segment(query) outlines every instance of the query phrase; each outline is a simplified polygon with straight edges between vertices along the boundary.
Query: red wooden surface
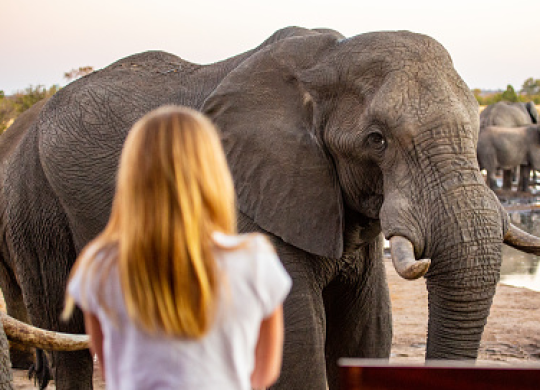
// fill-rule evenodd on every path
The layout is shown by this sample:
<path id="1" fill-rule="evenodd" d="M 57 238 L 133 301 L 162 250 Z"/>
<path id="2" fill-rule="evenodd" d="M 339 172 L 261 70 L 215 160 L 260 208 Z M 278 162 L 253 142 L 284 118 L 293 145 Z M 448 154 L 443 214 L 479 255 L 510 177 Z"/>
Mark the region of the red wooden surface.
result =
<path id="1" fill-rule="evenodd" d="M 439 363 L 435 365 L 398 365 L 358 359 L 342 359 L 339 364 L 340 368 L 340 390 L 451 390 L 534 390 L 540 390 L 540 365 L 520 367 L 514 366 L 476 366 L 472 364 L 454 363 Z"/>

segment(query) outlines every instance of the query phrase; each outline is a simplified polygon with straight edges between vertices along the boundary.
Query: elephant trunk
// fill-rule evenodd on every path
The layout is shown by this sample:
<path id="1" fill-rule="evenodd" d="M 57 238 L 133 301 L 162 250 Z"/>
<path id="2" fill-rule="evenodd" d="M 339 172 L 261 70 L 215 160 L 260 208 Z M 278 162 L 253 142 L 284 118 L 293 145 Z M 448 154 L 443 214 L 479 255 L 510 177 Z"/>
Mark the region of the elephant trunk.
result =
<path id="1" fill-rule="evenodd" d="M 388 185 L 388 196 L 381 211 L 381 223 L 386 236 L 391 241 L 393 261 L 399 274 L 401 269 L 414 269 L 418 263 L 428 263 L 424 260 L 416 261 L 415 259 L 427 258 L 432 259 L 425 277 L 428 290 L 429 316 L 426 359 L 475 359 L 500 275 L 503 237 L 507 229 L 507 216 L 497 198 L 485 185 L 478 169 L 462 157 L 459 161 L 461 166 L 467 166 L 469 170 L 439 169 L 441 180 L 417 188 L 413 187 L 407 192 L 394 190 Z M 448 158 L 439 158 L 442 165 Z"/>
<path id="2" fill-rule="evenodd" d="M 426 359 L 450 359 L 455 360 L 476 359 L 484 327 L 486 324 L 499 278 L 502 259 L 502 244 L 507 218 L 498 200 L 482 189 L 468 194 L 470 198 L 458 208 L 459 212 L 452 220 L 432 229 L 437 245 L 431 253 L 432 264 L 426 276 L 428 293 L 429 320 Z"/>
<path id="3" fill-rule="evenodd" d="M 433 279 L 427 279 L 429 316 L 426 360 L 439 359 L 461 360 L 466 359 L 477 359 L 483 329 L 486 324 L 495 292 L 497 276 L 493 275 L 486 275 L 486 279 L 480 284 L 476 281 L 476 287 L 471 283 L 464 283 L 460 287 L 459 280 L 448 279 L 444 281 Z M 480 276 L 482 272 L 477 272 L 475 278 Z M 468 278 L 463 274 L 464 279 Z"/>

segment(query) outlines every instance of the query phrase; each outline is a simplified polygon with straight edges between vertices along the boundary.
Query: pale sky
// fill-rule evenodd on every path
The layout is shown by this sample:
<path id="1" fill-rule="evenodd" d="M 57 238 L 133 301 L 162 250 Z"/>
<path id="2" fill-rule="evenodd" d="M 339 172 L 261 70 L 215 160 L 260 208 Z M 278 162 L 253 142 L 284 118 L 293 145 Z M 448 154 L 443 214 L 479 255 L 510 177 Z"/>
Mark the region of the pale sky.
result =
<path id="1" fill-rule="evenodd" d="M 442 2 L 434 0 L 382 0 L 369 2 L 358 0 L 272 0 L 268 1 L 228 0 L 202 0 L 186 2 L 179 0 L 85 0 L 0 0 L 0 89 L 9 94 L 32 85 L 65 85 L 64 72 L 84 65 L 99 69 L 125 56 L 148 50 L 164 50 L 196 63 L 209 63 L 221 60 L 257 46 L 277 29 L 294 25 L 309 28 L 325 27 L 334 29 L 349 37 L 366 32 L 385 30 L 407 30 L 432 36 L 445 46 L 454 60 L 455 67 L 470 88 L 505 89 L 509 83 L 518 91 L 526 79 L 531 77 L 540 79 L 540 0 L 455 0 Z"/>

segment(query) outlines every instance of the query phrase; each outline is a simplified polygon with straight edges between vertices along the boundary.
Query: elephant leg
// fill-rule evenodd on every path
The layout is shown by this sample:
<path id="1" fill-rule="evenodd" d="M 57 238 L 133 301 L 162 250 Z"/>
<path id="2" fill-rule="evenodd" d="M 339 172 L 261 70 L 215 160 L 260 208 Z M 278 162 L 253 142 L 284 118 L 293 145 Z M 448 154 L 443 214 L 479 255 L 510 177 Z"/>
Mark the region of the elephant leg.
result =
<path id="1" fill-rule="evenodd" d="M 530 180 L 531 166 L 529 165 L 521 165 L 520 168 L 519 180 L 518 185 L 518 191 L 525 192 L 529 192 Z"/>
<path id="2" fill-rule="evenodd" d="M 66 322 L 59 319 L 64 305 L 64 297 L 66 284 L 71 267 L 76 257 L 67 219 L 59 203 L 49 187 L 44 185 L 38 190 L 25 192 L 33 197 L 31 201 L 25 198 L 20 190 L 14 198 L 13 207 L 8 210 L 8 231 L 13 242 L 13 251 L 16 255 L 15 272 L 21 284 L 21 288 L 31 323 L 40 328 L 69 333 L 84 333 L 84 323 L 82 313 L 78 310 L 71 320 Z M 92 389 L 93 362 L 88 350 L 74 352 L 54 352 L 50 354 L 52 368 L 57 390 L 79 389 L 88 390 Z M 43 357 L 33 366 L 42 387 L 48 376 L 45 355 L 40 353 L 37 357 Z M 41 206 L 29 207 L 36 204 Z"/>
<path id="3" fill-rule="evenodd" d="M 11 269 L 0 259 L 0 284 L 4 300 L 6 304 L 7 313 L 14 318 L 26 323 L 29 323 L 28 315 L 25 304 L 24 304 L 22 292 Z M 13 368 L 26 370 L 30 368 L 34 360 L 34 349 L 26 346 L 20 345 L 14 346 L 10 343 L 9 351 L 11 361 Z"/>
<path id="4" fill-rule="evenodd" d="M 325 322 L 324 305 L 322 297 L 322 292 L 313 273 L 313 258 L 295 248 L 278 247 L 278 253 L 285 267 L 293 280 L 293 287 L 284 304 L 285 340 L 282 371 L 279 380 L 272 388 L 281 390 L 300 389 L 326 390 L 327 386 L 325 354 Z"/>
<path id="5" fill-rule="evenodd" d="M 340 358 L 347 357 L 372 358 L 383 358 L 388 359 L 390 355 L 392 339 L 392 323 L 390 298 L 384 265 L 382 257 L 382 237 L 378 237 L 377 242 L 361 248 L 350 260 L 349 269 L 342 270 L 342 275 L 332 282 L 323 292 L 326 311 L 327 330 L 326 345 L 326 362 L 329 390 L 339 390 L 339 375 L 337 363 Z"/>
<path id="6" fill-rule="evenodd" d="M 504 170 L 503 173 L 503 184 L 502 188 L 505 190 L 512 190 L 513 178 L 514 173 L 513 170 Z"/>
<path id="7" fill-rule="evenodd" d="M 317 390 L 327 390 L 325 362 L 325 324 L 324 305 L 322 297 L 322 286 L 324 282 L 321 278 L 321 274 L 324 273 L 324 266 L 311 255 L 285 243 L 280 239 L 263 230 L 244 214 L 239 211 L 238 229 L 242 232 L 260 232 L 265 234 L 273 243 L 282 262 L 293 281 L 293 286 L 284 304 L 284 314 L 285 332 L 282 371 L 278 380 L 270 389 L 277 390 L 304 389 Z"/>
<path id="8" fill-rule="evenodd" d="M 488 185 L 490 189 L 494 190 L 498 188 L 498 187 L 494 172 L 493 170 L 487 170 L 486 180 Z"/>

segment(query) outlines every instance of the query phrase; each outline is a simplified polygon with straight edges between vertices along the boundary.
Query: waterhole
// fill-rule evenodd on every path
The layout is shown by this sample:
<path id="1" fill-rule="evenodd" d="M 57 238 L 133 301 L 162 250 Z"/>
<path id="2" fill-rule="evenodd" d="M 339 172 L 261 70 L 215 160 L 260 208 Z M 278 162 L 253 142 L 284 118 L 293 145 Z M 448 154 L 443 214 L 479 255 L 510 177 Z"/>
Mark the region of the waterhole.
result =
<path id="1" fill-rule="evenodd" d="M 503 258 L 501 272 L 501 283 L 530 289 L 536 291 L 540 291 L 540 257 L 524 253 L 506 245 L 503 245 Z M 505 204 L 512 223 L 525 231 L 540 237 L 540 203 L 536 203 L 513 201 Z"/>

